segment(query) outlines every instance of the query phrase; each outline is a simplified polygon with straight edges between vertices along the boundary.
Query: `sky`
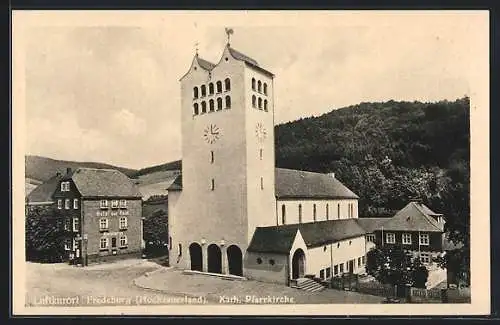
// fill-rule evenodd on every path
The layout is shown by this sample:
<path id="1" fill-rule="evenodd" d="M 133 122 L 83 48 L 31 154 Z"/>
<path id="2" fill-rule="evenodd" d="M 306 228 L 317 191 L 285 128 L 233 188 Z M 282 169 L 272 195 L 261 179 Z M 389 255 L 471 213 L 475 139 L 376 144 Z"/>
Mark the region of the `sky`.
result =
<path id="1" fill-rule="evenodd" d="M 226 42 L 225 26 L 233 27 L 231 46 L 257 60 L 261 66 L 275 74 L 275 122 L 282 123 L 303 117 L 318 116 L 335 109 L 364 102 L 393 100 L 422 101 L 454 100 L 465 95 L 471 96 L 471 82 L 477 72 L 475 68 L 482 35 L 478 35 L 478 26 L 489 27 L 485 17 L 465 12 L 459 13 L 335 12 L 331 13 L 209 12 L 123 12 L 106 13 L 61 13 L 27 19 L 23 31 L 25 98 L 26 153 L 64 160 L 104 162 L 124 167 L 141 168 L 181 159 L 180 136 L 180 78 L 188 70 L 198 41 L 200 57 L 218 63 Z"/>

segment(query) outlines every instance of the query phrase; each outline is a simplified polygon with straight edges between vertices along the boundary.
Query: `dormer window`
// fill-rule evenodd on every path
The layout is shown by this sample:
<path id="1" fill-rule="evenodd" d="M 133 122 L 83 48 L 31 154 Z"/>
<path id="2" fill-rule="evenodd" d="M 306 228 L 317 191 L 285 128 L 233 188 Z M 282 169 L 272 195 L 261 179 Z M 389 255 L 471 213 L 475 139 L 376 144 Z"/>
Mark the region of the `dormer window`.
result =
<path id="1" fill-rule="evenodd" d="M 66 192 L 64 191 L 69 191 L 70 189 L 70 183 L 66 181 L 67 182 L 61 182 L 61 191 Z"/>

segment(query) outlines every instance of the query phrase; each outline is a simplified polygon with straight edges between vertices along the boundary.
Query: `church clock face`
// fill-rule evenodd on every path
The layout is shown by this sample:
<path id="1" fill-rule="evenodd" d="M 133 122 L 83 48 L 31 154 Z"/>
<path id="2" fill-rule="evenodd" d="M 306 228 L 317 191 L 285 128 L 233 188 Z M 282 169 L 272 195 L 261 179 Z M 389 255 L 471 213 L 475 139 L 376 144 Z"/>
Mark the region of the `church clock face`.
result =
<path id="1" fill-rule="evenodd" d="M 267 131 L 263 124 L 263 123 L 258 122 L 256 126 L 255 131 L 257 139 L 260 142 L 262 142 L 266 139 L 267 135 Z"/>
<path id="2" fill-rule="evenodd" d="M 205 141 L 210 144 L 212 144 L 216 142 L 216 141 L 220 139 L 221 135 L 220 129 L 217 125 L 213 124 L 209 124 L 204 130 L 203 136 Z"/>

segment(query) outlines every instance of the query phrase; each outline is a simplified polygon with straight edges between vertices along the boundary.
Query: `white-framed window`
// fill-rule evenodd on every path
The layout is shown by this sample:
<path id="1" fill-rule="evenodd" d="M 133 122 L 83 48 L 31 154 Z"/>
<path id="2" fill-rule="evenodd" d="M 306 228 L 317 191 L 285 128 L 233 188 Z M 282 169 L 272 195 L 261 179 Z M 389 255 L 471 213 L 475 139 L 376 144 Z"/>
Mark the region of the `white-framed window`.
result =
<path id="1" fill-rule="evenodd" d="M 125 216 L 129 215 L 129 211 L 127 210 L 120 210 L 119 213 L 119 215 Z"/>
<path id="2" fill-rule="evenodd" d="M 367 235 L 366 236 L 366 240 L 370 242 L 375 242 L 375 235 L 373 234 L 369 234 Z"/>
<path id="3" fill-rule="evenodd" d="M 393 244 L 395 243 L 395 234 L 393 233 L 386 233 L 386 243 Z"/>
<path id="4" fill-rule="evenodd" d="M 70 182 L 61 182 L 61 191 L 65 192 L 70 190 Z"/>
<path id="5" fill-rule="evenodd" d="M 70 231 L 71 227 L 71 220 L 67 218 L 65 219 L 64 220 L 64 230 L 66 231 Z"/>
<path id="6" fill-rule="evenodd" d="M 99 221 L 99 229 L 102 230 L 107 230 L 108 228 L 108 218 L 100 218 Z"/>
<path id="7" fill-rule="evenodd" d="M 128 218 L 126 217 L 120 217 L 119 222 L 119 229 L 127 229 L 128 225 Z"/>
<path id="8" fill-rule="evenodd" d="M 422 253 L 424 252 L 420 253 L 420 261 L 423 263 L 430 263 L 431 261 L 431 255 L 428 253 Z"/>
<path id="9" fill-rule="evenodd" d="M 117 200 L 112 200 L 111 203 L 111 207 L 114 208 L 118 208 L 119 204 L 119 201 Z"/>
<path id="10" fill-rule="evenodd" d="M 65 209 L 70 209 L 70 199 L 65 199 Z"/>
<path id="11" fill-rule="evenodd" d="M 120 241 L 120 247 L 126 247 L 128 244 L 127 236 L 123 234 L 121 234 L 119 239 Z"/>
<path id="12" fill-rule="evenodd" d="M 79 230 L 79 219 L 78 217 L 74 217 L 73 220 L 73 230 L 74 232 L 78 232 Z"/>
<path id="13" fill-rule="evenodd" d="M 103 208 L 108 208 L 108 200 L 101 200 L 100 203 L 100 207 Z"/>
<path id="14" fill-rule="evenodd" d="M 420 245 L 429 245 L 429 234 L 423 233 L 425 234 L 420 234 L 419 237 L 419 241 Z"/>
<path id="15" fill-rule="evenodd" d="M 72 250 L 72 240 L 69 238 L 67 238 L 64 243 L 64 249 L 67 251 Z"/>
<path id="16" fill-rule="evenodd" d="M 79 209 L 79 200 L 75 198 L 74 200 L 73 198 L 73 208 L 75 209 Z"/>
<path id="17" fill-rule="evenodd" d="M 402 236 L 402 243 L 405 244 L 412 244 L 412 240 L 411 235 L 410 233 L 403 233 Z"/>
<path id="18" fill-rule="evenodd" d="M 118 211 L 111 211 L 110 215 L 113 216 L 118 216 Z"/>
<path id="19" fill-rule="evenodd" d="M 57 202 L 57 207 L 58 209 L 62 209 L 62 199 L 58 199 Z"/>
<path id="20" fill-rule="evenodd" d="M 106 237 L 101 237 L 100 240 L 100 249 L 108 249 L 109 243 L 108 238 Z"/>

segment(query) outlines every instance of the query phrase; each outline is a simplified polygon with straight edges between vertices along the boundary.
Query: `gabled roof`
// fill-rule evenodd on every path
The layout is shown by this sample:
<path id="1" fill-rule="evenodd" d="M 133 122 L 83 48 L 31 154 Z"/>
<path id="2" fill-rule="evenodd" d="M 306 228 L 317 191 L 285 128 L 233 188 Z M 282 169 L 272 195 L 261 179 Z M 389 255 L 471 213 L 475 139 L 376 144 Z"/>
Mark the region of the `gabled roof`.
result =
<path id="1" fill-rule="evenodd" d="M 395 214 L 395 216 L 391 218 L 386 222 L 382 224 L 383 230 L 404 231 L 440 232 L 444 232 L 443 225 L 439 224 L 433 217 L 424 211 L 432 211 L 423 204 L 415 202 L 411 202 Z"/>
<path id="2" fill-rule="evenodd" d="M 288 198 L 299 199 L 307 198 L 324 199 L 328 198 L 333 199 L 358 199 L 358 196 L 350 190 L 337 179 L 326 174 L 295 170 L 289 169 L 275 168 L 275 194 L 278 199 L 283 199 Z M 178 191 L 182 190 L 182 174 L 180 174 L 168 189 L 170 191 Z"/>
<path id="3" fill-rule="evenodd" d="M 293 244 L 297 231 L 300 231 L 306 245 L 311 248 L 333 243 L 351 238 L 362 236 L 367 232 L 359 226 L 354 218 L 350 219 L 345 219 L 295 224 L 266 227 L 257 227 L 255 231 L 250 244 L 247 250 L 256 252 L 279 253 L 285 254 L 289 252 Z"/>
<path id="4" fill-rule="evenodd" d="M 141 198 L 141 194 L 137 186 L 124 174 L 118 170 L 110 169 L 78 168 L 72 173 L 71 178 L 77 189 L 83 197 L 134 197 Z"/>
<path id="5" fill-rule="evenodd" d="M 59 181 L 62 179 L 62 175 L 55 175 L 45 182 L 41 184 L 32 190 L 27 197 L 28 203 L 47 203 L 53 201 L 52 196 L 54 192 L 55 192 L 59 185 Z"/>
<path id="6" fill-rule="evenodd" d="M 201 58 L 197 55 L 196 54 L 196 58 L 198 63 L 203 69 L 207 70 L 211 70 L 217 65 L 206 60 Z"/>
<path id="7" fill-rule="evenodd" d="M 167 189 L 169 191 L 181 191 L 182 189 L 182 174 L 181 174 L 177 176 L 174 181 Z"/>
<path id="8" fill-rule="evenodd" d="M 250 64 L 255 66 L 259 66 L 258 62 L 257 61 L 242 53 L 229 46 L 228 47 L 229 53 L 236 59 Z"/>
<path id="9" fill-rule="evenodd" d="M 390 219 L 391 218 L 385 217 L 367 217 L 363 218 L 360 218 L 356 219 L 358 224 L 368 233 L 372 233 L 376 230 L 380 230 L 382 225 Z"/>
<path id="10" fill-rule="evenodd" d="M 276 198 L 332 198 L 355 199 L 360 198 L 337 179 L 327 174 L 296 170 L 279 168 L 275 168 L 275 178 Z"/>

